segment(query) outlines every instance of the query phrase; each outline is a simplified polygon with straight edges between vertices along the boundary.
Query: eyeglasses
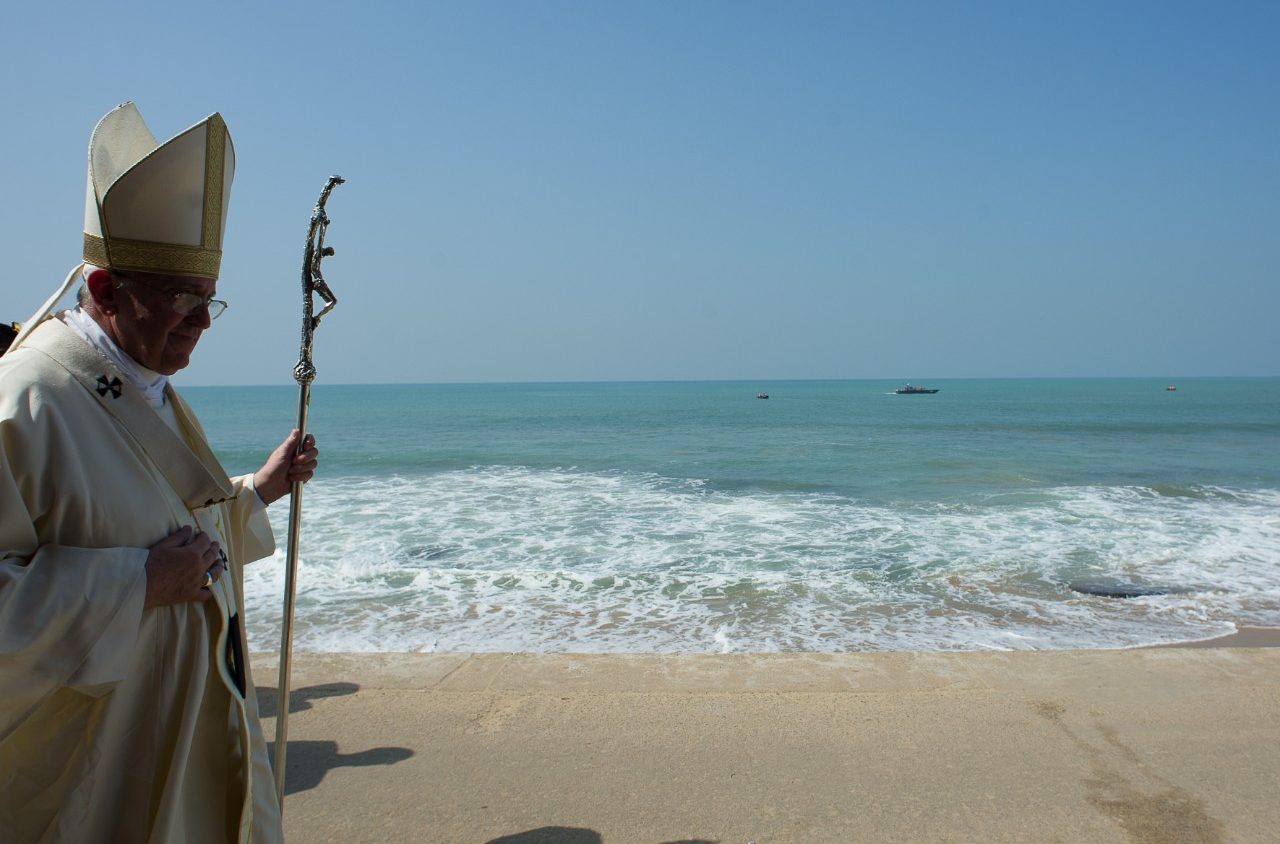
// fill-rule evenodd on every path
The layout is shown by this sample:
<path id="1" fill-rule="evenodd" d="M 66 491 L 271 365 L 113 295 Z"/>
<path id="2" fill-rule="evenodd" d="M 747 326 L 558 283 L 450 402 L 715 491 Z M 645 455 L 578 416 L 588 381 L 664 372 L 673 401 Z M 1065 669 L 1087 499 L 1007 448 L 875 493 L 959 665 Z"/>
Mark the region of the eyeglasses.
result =
<path id="1" fill-rule="evenodd" d="M 159 289 L 130 276 L 114 270 L 112 274 L 120 279 L 121 286 L 128 282 L 170 297 L 170 304 L 175 313 L 186 316 L 201 308 L 206 308 L 211 321 L 217 319 L 228 307 L 228 302 L 210 297 L 203 297 L 195 293 L 170 288 L 166 289 Z"/>

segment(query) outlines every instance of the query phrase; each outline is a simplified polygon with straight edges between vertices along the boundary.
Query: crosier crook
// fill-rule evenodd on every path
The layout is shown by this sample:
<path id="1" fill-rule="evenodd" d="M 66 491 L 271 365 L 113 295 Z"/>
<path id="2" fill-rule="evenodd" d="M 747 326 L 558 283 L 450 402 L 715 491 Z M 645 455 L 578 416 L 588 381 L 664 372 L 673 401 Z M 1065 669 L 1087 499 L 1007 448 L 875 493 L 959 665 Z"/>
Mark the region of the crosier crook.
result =
<path id="1" fill-rule="evenodd" d="M 335 174 L 329 178 L 312 212 L 302 266 L 303 318 L 300 357 L 294 369 L 294 377 L 299 387 L 296 454 L 302 452 L 306 433 L 310 388 L 316 374 L 312 358 L 314 333 L 322 318 L 335 307 L 336 299 L 323 277 L 320 268 L 323 258 L 334 255 L 334 248 L 324 246 L 325 232 L 330 221 L 325 210 L 325 205 L 333 188 L 345 181 Z M 290 684 L 292 629 L 294 617 L 302 493 L 302 481 L 294 481 L 291 489 L 285 587 L 280 653 L 274 769 L 278 799 L 283 813 Z M 313 315 L 316 294 L 326 303 L 318 314 Z"/>

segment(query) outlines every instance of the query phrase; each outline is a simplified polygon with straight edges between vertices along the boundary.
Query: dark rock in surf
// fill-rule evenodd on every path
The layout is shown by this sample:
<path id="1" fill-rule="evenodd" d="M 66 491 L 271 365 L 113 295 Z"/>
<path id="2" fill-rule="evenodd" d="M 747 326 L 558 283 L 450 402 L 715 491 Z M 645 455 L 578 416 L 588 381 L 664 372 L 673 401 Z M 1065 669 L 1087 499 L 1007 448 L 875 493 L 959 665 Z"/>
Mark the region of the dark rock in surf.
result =
<path id="1" fill-rule="evenodd" d="M 1165 586 L 1154 586 L 1126 583 L 1114 583 L 1079 581 L 1068 583 L 1070 589 L 1078 593 L 1115 598 L 1132 598 L 1185 593 L 1190 590 L 1181 588 Z"/>

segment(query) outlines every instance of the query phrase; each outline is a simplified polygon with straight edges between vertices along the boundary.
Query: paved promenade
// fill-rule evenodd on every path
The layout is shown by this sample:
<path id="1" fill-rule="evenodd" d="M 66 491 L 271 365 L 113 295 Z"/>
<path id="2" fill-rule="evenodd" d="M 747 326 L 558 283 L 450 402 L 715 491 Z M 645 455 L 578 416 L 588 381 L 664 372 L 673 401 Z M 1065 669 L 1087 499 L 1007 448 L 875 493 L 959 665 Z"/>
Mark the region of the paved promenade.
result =
<path id="1" fill-rule="evenodd" d="M 292 842 L 447 842 L 451 844 L 748 844 L 909 841 L 1176 842 L 1276 841 L 1280 830 L 1280 648 L 1181 648 L 1144 650 L 1017 653 L 685 656 L 465 655 L 295 655 L 285 828 Z M 276 659 L 264 653 L 253 658 L 259 688 L 275 683 Z M 263 714 L 275 714 L 274 692 L 262 690 Z M 267 739 L 274 737 L 274 717 L 265 718 Z"/>

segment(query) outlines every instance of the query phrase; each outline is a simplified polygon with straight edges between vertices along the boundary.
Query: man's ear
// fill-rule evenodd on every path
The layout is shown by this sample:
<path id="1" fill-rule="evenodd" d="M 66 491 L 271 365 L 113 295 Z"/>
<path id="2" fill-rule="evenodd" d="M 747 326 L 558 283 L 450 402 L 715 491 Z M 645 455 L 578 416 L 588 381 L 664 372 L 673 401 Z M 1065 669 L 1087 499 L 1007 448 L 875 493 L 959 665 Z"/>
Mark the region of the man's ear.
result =
<path id="1" fill-rule="evenodd" d="M 88 290 L 97 310 L 104 315 L 114 314 L 118 309 L 116 301 L 116 288 L 109 272 L 103 269 L 96 269 L 89 274 L 86 280 Z"/>

